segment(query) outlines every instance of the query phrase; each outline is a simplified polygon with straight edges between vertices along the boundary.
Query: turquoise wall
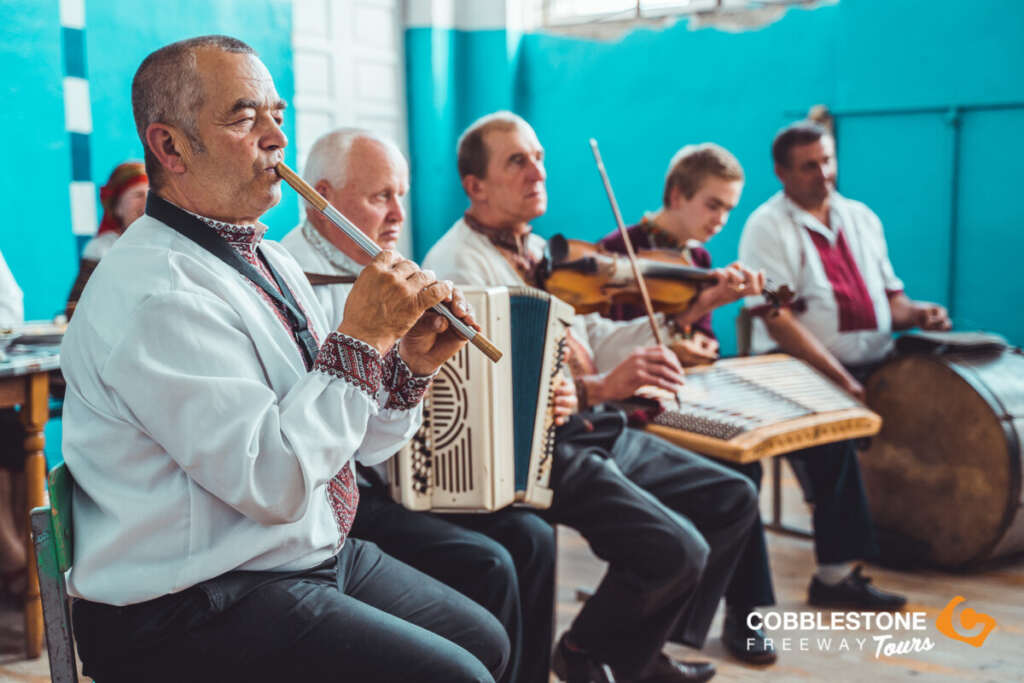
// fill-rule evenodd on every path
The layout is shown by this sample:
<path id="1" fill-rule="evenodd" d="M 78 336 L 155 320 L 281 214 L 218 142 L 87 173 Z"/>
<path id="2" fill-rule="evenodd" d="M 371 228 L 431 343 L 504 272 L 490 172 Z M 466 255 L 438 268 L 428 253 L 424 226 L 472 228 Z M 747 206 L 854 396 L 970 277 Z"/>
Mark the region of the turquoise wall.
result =
<path id="1" fill-rule="evenodd" d="M 410 193 L 414 253 L 421 259 L 436 240 L 465 209 L 465 197 L 459 184 L 455 155 L 458 136 L 467 125 L 483 114 L 513 107 L 515 46 L 510 54 L 508 33 L 503 30 L 477 31 L 454 31 L 449 29 L 417 28 L 406 31 L 407 100 L 409 109 L 410 171 L 413 181 Z"/>
<path id="2" fill-rule="evenodd" d="M 0 26 L 4 26 L 0 46 L 0 84 L 6 105 L 0 111 L 0 130 L 5 131 L 3 186 L 3 219 L 0 223 L 0 250 L 25 294 L 26 315 L 30 317 L 50 317 L 62 307 L 76 269 L 76 243 L 71 233 L 69 188 L 71 165 L 68 134 L 65 130 L 62 85 L 63 69 L 58 1 L 12 0 L 0 3 Z"/>
<path id="3" fill-rule="evenodd" d="M 0 47 L 0 65 L 8 105 L 0 116 L 8 141 L 4 192 L 6 216 L 0 237 L 0 248 L 24 292 L 27 318 L 48 318 L 63 310 L 65 299 L 77 271 L 77 243 L 71 231 L 68 185 L 71 175 L 68 135 L 64 129 L 61 35 L 57 0 L 6 0 L 0 4 L 0 25 L 4 26 Z M 230 34 L 252 44 L 267 65 L 283 98 L 290 101 L 294 92 L 291 40 L 291 4 L 289 0 L 190 0 L 129 6 L 116 0 L 86 0 L 86 65 L 92 103 L 91 176 L 99 189 L 117 162 L 142 156 L 142 147 L 135 132 L 130 103 L 130 82 L 137 67 L 149 52 L 167 43 L 190 36 L 213 33 Z M 283 202 L 265 216 L 272 237 L 281 237 L 294 223 L 299 208 L 294 193 L 285 188 Z M 285 132 L 294 139 L 294 119 L 286 115 Z M 290 148 L 285 158 L 294 165 L 294 149 Z"/>
<path id="4" fill-rule="evenodd" d="M 664 172 L 671 154 L 683 144 L 713 140 L 734 151 L 749 176 L 745 192 L 725 231 L 708 244 L 718 264 L 735 259 L 741 227 L 749 213 L 780 187 L 772 172 L 769 148 L 774 132 L 816 103 L 825 103 L 840 114 L 838 133 L 841 191 L 870 205 L 884 221 L 895 267 L 906 282 L 909 295 L 951 304 L 958 326 L 993 330 L 1024 345 L 1024 317 L 1016 303 L 1024 298 L 1024 281 L 1015 276 L 1013 261 L 1024 249 L 1024 223 L 1012 202 L 1024 162 L 1024 108 L 966 110 L 959 118 L 958 146 L 948 107 L 1024 103 L 1023 5 L 1013 0 L 938 0 L 924 4 L 911 0 L 843 0 L 837 5 L 811 10 L 790 10 L 780 21 L 760 29 L 736 34 L 710 29 L 690 31 L 685 21 L 665 30 L 637 30 L 612 43 L 528 33 L 496 68 L 513 67 L 511 107 L 532 122 L 547 151 L 550 211 L 535 223 L 539 233 L 595 239 L 615 227 L 586 141 L 597 137 L 621 207 L 628 222 L 659 205 Z M 417 256 L 421 256 L 465 207 L 452 157 L 431 167 L 430 198 L 424 198 L 415 160 L 424 138 L 412 138 L 413 184 Z M 461 101 L 462 110 L 440 124 L 447 142 L 472 120 L 469 110 L 491 109 Z M 727 352 L 735 350 L 734 307 L 716 315 L 715 327 Z M 431 130 L 430 112 L 410 97 L 410 122 L 422 130 Z M 422 58 L 415 30 L 407 31 L 407 58 L 412 66 Z M 462 92 L 474 92 L 475 82 L 459 82 Z M 960 157 L 954 192 L 954 153 Z M 903 109 L 942 109 L 910 114 Z"/>

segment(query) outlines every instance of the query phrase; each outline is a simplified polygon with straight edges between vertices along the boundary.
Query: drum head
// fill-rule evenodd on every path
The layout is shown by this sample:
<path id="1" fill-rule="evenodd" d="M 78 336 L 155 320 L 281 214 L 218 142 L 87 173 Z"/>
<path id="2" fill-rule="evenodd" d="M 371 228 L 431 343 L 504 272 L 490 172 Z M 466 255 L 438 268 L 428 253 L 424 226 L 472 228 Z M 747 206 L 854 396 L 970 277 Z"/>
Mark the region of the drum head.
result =
<path id="1" fill-rule="evenodd" d="M 1020 476 L 1015 443 L 1010 443 L 995 408 L 966 380 L 954 361 L 943 357 L 909 356 L 891 361 L 871 376 L 867 386 L 868 405 L 883 417 L 882 429 L 859 459 L 875 524 L 930 544 L 932 561 L 941 566 L 954 567 L 985 559 L 1004 531 L 1014 489 L 1014 477 Z M 1018 463 L 1015 471 L 1010 458 Z"/>

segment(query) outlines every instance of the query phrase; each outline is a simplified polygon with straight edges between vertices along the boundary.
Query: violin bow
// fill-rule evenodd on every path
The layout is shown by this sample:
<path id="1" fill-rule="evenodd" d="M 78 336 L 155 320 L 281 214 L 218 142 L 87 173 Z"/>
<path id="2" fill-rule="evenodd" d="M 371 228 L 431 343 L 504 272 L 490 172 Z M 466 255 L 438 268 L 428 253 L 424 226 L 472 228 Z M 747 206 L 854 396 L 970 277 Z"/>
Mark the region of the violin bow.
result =
<path id="1" fill-rule="evenodd" d="M 633 244 L 626 228 L 603 162 L 601 157 L 596 139 L 590 138 L 589 142 L 613 212 L 619 232 L 624 241 L 628 258 L 642 298 L 656 343 L 660 346 L 664 345 L 660 328 L 656 320 L 651 301 L 644 278 L 640 271 Z"/>
<path id="2" fill-rule="evenodd" d="M 367 254 L 372 258 L 383 250 L 350 221 L 334 207 L 314 188 L 307 183 L 283 162 L 279 162 L 275 168 L 279 176 Z M 446 318 L 457 333 L 479 349 L 493 362 L 500 360 L 503 354 L 484 334 L 473 329 L 461 321 L 443 304 L 433 305 L 432 310 Z"/>

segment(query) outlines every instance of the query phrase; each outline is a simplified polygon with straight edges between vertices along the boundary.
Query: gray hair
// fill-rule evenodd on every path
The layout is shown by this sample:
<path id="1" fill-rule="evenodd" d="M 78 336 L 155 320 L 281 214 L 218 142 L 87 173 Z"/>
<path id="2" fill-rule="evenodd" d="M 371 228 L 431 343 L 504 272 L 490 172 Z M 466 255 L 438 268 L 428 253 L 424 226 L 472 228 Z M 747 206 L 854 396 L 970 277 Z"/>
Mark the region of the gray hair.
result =
<path id="1" fill-rule="evenodd" d="M 505 131 L 520 127 L 529 130 L 533 130 L 531 126 L 520 116 L 510 111 L 504 110 L 485 115 L 474 122 L 462 133 L 457 143 L 457 165 L 460 178 L 472 175 L 482 179 L 486 177 L 486 173 L 489 160 L 489 152 L 484 141 L 485 135 L 493 130 Z"/>
<path id="2" fill-rule="evenodd" d="M 366 129 L 351 127 L 337 129 L 322 135 L 316 140 L 311 148 L 304 167 L 303 177 L 312 187 L 322 180 L 326 180 L 335 188 L 345 187 L 350 171 L 350 153 L 356 140 L 364 139 L 376 142 L 385 147 L 391 154 L 407 163 L 404 156 L 395 143 Z M 307 201 L 306 206 L 310 206 Z"/>
<path id="3" fill-rule="evenodd" d="M 202 84 L 197 72 L 195 50 L 199 48 L 214 48 L 227 52 L 256 55 L 252 47 L 237 39 L 221 35 L 205 35 L 172 43 L 153 52 L 144 59 L 133 77 L 131 96 L 136 128 L 143 145 L 147 174 L 154 189 L 159 189 L 162 178 L 160 164 L 146 143 L 146 131 L 151 124 L 162 123 L 180 128 L 198 152 L 204 151 L 198 128 L 196 116 L 203 104 Z"/>

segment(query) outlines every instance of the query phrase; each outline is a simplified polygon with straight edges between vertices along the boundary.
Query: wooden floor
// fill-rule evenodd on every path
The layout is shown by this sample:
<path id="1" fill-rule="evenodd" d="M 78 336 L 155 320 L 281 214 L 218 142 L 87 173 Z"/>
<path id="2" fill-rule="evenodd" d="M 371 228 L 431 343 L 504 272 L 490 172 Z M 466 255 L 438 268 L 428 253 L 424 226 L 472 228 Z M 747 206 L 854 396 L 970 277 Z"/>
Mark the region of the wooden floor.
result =
<path id="1" fill-rule="evenodd" d="M 816 681 L 881 683 L 903 681 L 964 681 L 997 682 L 1024 681 L 1024 558 L 1019 558 L 978 574 L 958 575 L 934 571 L 911 573 L 894 572 L 872 567 L 868 571 L 879 586 L 906 593 L 910 600 L 907 610 L 926 612 L 927 631 L 912 633 L 935 643 L 930 651 L 876 658 L 873 637 L 887 633 L 876 629 L 833 633 L 810 631 L 789 632 L 790 643 L 777 642 L 782 651 L 777 664 L 762 668 L 743 665 L 729 656 L 719 641 L 722 613 L 717 616 L 705 649 L 701 653 L 679 646 L 669 646 L 667 652 L 682 658 L 709 658 L 719 667 L 715 681 Z M 806 590 L 814 564 L 812 543 L 807 540 L 769 533 L 769 545 L 778 604 L 771 610 L 799 612 L 813 610 L 805 604 Z M 603 571 L 602 564 L 591 555 L 583 539 L 569 529 L 559 529 L 558 633 L 565 629 L 580 606 L 575 600 L 575 587 L 595 587 Z M 40 660 L 24 661 L 21 646 L 21 617 L 8 606 L 0 609 L 0 681 L 43 683 L 49 680 L 45 654 Z M 966 606 L 995 618 L 998 625 L 980 648 L 950 639 L 935 629 L 935 617 L 957 594 L 967 598 Z M 808 529 L 809 519 L 794 482 L 787 476 L 784 481 L 785 522 Z M 819 638 L 832 639 L 830 651 L 819 649 Z M 767 518 L 769 496 L 763 495 L 762 506 Z M 841 639 L 845 638 L 850 649 L 839 651 Z M 801 638 L 807 638 L 806 650 L 801 652 Z M 978 629 L 961 631 L 972 636 Z M 784 633 L 770 634 L 782 639 Z M 902 631 L 893 638 L 902 640 Z M 865 643 L 862 651 L 857 639 Z"/>

